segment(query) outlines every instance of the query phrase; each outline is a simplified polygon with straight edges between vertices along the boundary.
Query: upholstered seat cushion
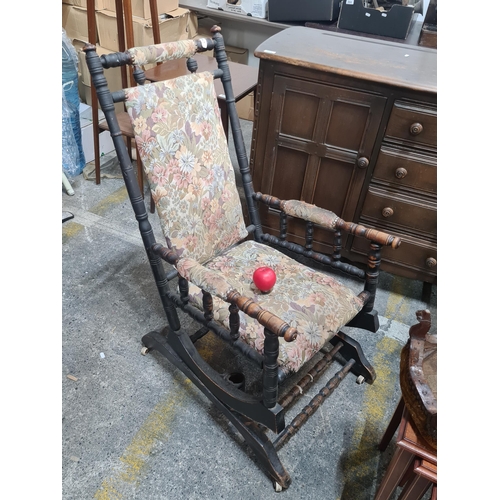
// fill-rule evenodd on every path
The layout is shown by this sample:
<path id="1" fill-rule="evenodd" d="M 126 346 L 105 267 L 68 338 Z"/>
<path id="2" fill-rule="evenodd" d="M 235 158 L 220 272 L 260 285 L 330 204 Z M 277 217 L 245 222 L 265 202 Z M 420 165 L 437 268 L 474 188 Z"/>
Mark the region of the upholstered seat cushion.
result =
<path id="1" fill-rule="evenodd" d="M 205 267 L 219 271 L 232 286 L 243 295 L 251 298 L 264 308 L 298 329 L 297 339 L 289 343 L 280 338 L 279 364 L 287 374 L 298 371 L 302 365 L 310 359 L 346 324 L 361 310 L 363 303 L 352 291 L 327 274 L 319 272 L 297 262 L 271 247 L 252 241 L 246 241 L 206 263 Z M 261 353 L 263 353 L 264 339 L 264 328 L 255 320 L 240 312 L 240 338 Z M 271 267 L 277 275 L 277 281 L 272 291 L 267 294 L 260 292 L 253 283 L 252 278 L 254 270 L 261 266 Z M 217 297 L 213 297 L 215 320 L 229 328 L 229 318 L 228 303 Z M 189 293 L 190 301 L 202 311 L 202 290 L 190 283 Z"/>

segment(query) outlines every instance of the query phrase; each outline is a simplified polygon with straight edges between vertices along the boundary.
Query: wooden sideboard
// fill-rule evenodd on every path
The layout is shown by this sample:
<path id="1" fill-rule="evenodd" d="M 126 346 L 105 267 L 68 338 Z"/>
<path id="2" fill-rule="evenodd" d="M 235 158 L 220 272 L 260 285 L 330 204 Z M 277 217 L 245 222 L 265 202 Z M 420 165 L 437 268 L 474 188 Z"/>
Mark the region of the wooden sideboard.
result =
<path id="1" fill-rule="evenodd" d="M 437 273 L 437 126 L 437 55 L 435 50 L 303 27 L 291 27 L 271 37 L 257 47 L 254 55 L 260 59 L 251 154 L 251 164 L 255 190 L 286 199 L 300 199 L 331 210 L 344 219 L 388 231 L 401 237 L 403 242 L 397 251 L 383 250 L 381 268 L 391 273 L 435 284 Z M 363 242 L 347 237 L 343 242 L 343 258 L 363 263 L 368 247 Z M 260 206 L 263 227 L 273 234 L 279 235 L 279 214 L 271 209 Z M 329 253 L 334 239 L 330 232 L 314 229 L 314 249 Z M 298 220 L 288 226 L 289 237 L 300 243 L 304 242 L 305 228 Z"/>

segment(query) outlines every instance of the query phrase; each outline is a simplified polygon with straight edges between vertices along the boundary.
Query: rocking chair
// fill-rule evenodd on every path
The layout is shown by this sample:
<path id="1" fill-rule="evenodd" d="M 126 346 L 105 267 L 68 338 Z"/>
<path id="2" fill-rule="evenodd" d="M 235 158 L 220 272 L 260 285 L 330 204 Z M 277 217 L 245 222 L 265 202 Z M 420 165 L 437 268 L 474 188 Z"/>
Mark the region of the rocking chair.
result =
<path id="1" fill-rule="evenodd" d="M 382 245 L 398 248 L 401 239 L 385 233 L 345 221 L 331 212 L 299 200 L 282 200 L 253 190 L 251 175 L 235 104 L 223 39 L 219 27 L 213 26 L 213 38 L 180 41 L 130 49 L 125 52 L 98 56 L 93 45 L 85 45 L 87 65 L 115 145 L 123 176 L 168 323 L 162 332 L 149 332 L 142 337 L 143 354 L 153 350 L 159 352 L 178 368 L 202 391 L 236 428 L 256 455 L 259 464 L 272 481 L 277 491 L 289 487 L 292 480 L 276 453 L 304 424 L 350 371 L 358 382 L 374 383 L 375 374 L 357 342 L 339 330 L 346 325 L 376 332 L 379 327 L 377 312 L 373 309 L 377 285 Z M 215 334 L 229 344 L 236 355 L 242 354 L 256 363 L 256 369 L 261 370 L 261 390 L 256 393 L 245 392 L 242 376 L 222 374 L 211 366 L 198 352 L 195 343 L 208 333 Z M 124 101 L 131 119 L 138 149 L 161 223 L 166 245 L 156 241 L 114 110 L 114 103 Z M 239 195 L 214 89 L 214 78 L 222 79 L 244 194 Z M 190 74 L 164 81 L 147 84 L 142 66 L 185 57 Z M 285 413 L 300 396 L 335 360 L 342 367 L 306 406 L 286 426 Z M 355 267 L 341 258 L 342 232 L 371 240 L 366 269 Z M 109 91 L 103 69 L 132 64 L 137 86 L 113 93 Z M 259 216 L 260 203 L 281 214 L 280 235 L 264 234 Z M 313 251 L 313 231 L 316 226 L 333 231 L 334 243 L 331 256 Z M 272 268 L 278 277 L 272 291 L 262 292 L 253 284 L 254 269 L 266 266 Z M 304 246 L 286 240 L 288 218 L 300 218 L 306 221 L 306 242 Z M 214 72 L 196 73 L 195 53 L 213 49 L 219 66 Z M 338 270 L 365 284 L 357 293 L 331 276 Z M 195 333 L 190 332 L 180 323 L 180 310 L 201 325 Z M 279 390 L 293 374 L 299 381 L 283 395 Z M 307 260 L 328 267 L 328 273 L 319 271 L 301 262 Z M 277 435 L 273 442 L 268 436 L 269 430 Z M 244 217 L 241 198 L 246 205 Z"/>

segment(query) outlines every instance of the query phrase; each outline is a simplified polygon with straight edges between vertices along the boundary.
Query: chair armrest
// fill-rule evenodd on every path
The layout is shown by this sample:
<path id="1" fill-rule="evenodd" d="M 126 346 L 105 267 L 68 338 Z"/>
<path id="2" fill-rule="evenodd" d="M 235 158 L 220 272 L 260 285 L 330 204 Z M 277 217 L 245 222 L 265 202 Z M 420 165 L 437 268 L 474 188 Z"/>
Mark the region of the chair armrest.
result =
<path id="1" fill-rule="evenodd" d="M 393 249 L 399 247 L 401 243 L 401 238 L 374 229 L 370 229 L 358 224 L 345 221 L 338 216 L 333 212 L 311 204 L 298 200 L 279 200 L 278 198 L 260 193 L 256 193 L 256 199 L 262 201 L 272 207 L 276 208 L 293 217 L 308 221 L 328 229 L 333 230 L 337 229 L 345 231 L 356 236 L 365 238 L 385 246 L 391 246 Z"/>
<path id="2" fill-rule="evenodd" d="M 179 274 L 188 281 L 194 284 L 203 290 L 210 293 L 231 304 L 235 305 L 246 314 L 255 319 L 263 326 L 275 334 L 282 337 L 288 342 L 295 340 L 298 331 L 275 315 L 264 309 L 252 299 L 241 295 L 225 278 L 222 274 L 217 271 L 205 267 L 193 259 L 187 258 L 180 258 L 176 265 L 176 268 Z"/>

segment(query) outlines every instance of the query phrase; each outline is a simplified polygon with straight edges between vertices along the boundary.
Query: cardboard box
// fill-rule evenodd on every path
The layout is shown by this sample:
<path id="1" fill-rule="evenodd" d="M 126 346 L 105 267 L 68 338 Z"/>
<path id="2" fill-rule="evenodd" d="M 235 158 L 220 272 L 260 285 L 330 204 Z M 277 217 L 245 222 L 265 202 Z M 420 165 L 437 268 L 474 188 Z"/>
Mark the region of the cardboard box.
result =
<path id="1" fill-rule="evenodd" d="M 228 61 L 236 62 L 242 64 L 248 64 L 248 49 L 226 45 L 225 45 Z M 212 50 L 203 52 L 203 54 L 210 57 L 214 57 L 213 48 Z M 207 35 L 200 35 L 200 34 L 193 38 L 195 40 L 203 38 L 207 38 Z"/>
<path id="2" fill-rule="evenodd" d="M 268 0 L 207 0 L 207 7 L 239 14 L 265 19 L 267 16 Z"/>
<path id="3" fill-rule="evenodd" d="M 79 92 L 82 102 L 90 106 L 92 105 L 91 86 L 85 84 L 79 79 Z M 124 111 L 123 103 L 119 102 L 114 104 L 116 114 Z M 97 104 L 100 110 L 99 102 L 97 100 Z"/>
<path id="4" fill-rule="evenodd" d="M 344 0 L 342 3 L 338 23 L 338 27 L 344 29 L 382 36 L 403 39 L 407 37 L 414 11 L 414 6 L 393 5 L 388 11 L 384 12 L 371 8 L 365 8 L 363 5 L 363 0 Z"/>
<path id="5" fill-rule="evenodd" d="M 76 6 L 87 9 L 87 0 L 71 0 L 73 5 Z M 95 10 L 100 10 L 105 9 L 106 0 L 95 0 Z M 69 3 L 69 0 L 63 0 L 63 3 Z"/>
<path id="6" fill-rule="evenodd" d="M 198 23 L 196 14 L 187 9 L 179 8 L 169 13 L 170 18 L 159 21 L 160 35 L 160 39 L 161 43 L 194 38 L 197 34 Z M 119 51 L 118 41 L 116 13 L 106 10 L 96 12 L 96 21 L 100 46 L 112 51 Z M 134 45 L 138 47 L 150 45 L 154 43 L 152 26 L 150 20 L 148 20 L 133 16 L 133 23 Z"/>
<path id="7" fill-rule="evenodd" d="M 268 17 L 269 21 L 275 21 L 279 22 L 288 21 L 304 22 L 307 21 L 334 21 L 338 18 L 340 9 L 340 0 L 316 0 L 305 2 L 302 0 L 269 0 L 268 11 Z"/>
<path id="8" fill-rule="evenodd" d="M 87 10 L 83 8 L 65 4 L 62 4 L 62 26 L 66 31 L 67 35 L 71 40 L 76 39 L 88 41 L 88 33 Z"/>
<path id="9" fill-rule="evenodd" d="M 248 49 L 226 45 L 226 53 L 229 61 L 244 64 L 248 64 Z"/>
<path id="10" fill-rule="evenodd" d="M 248 120 L 253 121 L 254 119 L 254 93 L 252 92 L 236 103 L 236 108 L 240 119 Z"/>
<path id="11" fill-rule="evenodd" d="M 88 163 L 95 159 L 94 144 L 94 135 L 92 123 L 92 111 L 91 107 L 85 104 L 80 104 L 80 123 L 82 139 L 82 144 L 85 157 L 85 162 Z M 115 148 L 109 131 L 102 131 L 99 135 L 99 150 L 101 156 L 115 150 Z M 104 117 L 103 113 L 99 109 L 99 118 Z"/>
<path id="12" fill-rule="evenodd" d="M 79 71 L 81 74 L 82 83 L 88 86 L 91 86 L 91 77 L 86 63 L 85 54 L 82 50 L 85 42 L 81 40 L 74 40 L 72 41 L 78 55 L 79 65 Z M 121 76 L 121 69 L 118 67 L 105 70 L 105 74 L 109 87 L 112 92 L 123 88 Z M 102 47 L 98 44 L 96 44 L 96 52 L 99 56 L 115 52 Z"/>
<path id="13" fill-rule="evenodd" d="M 85 42 L 78 40 L 73 40 L 73 45 L 78 53 L 78 66 L 79 74 L 78 85 L 80 98 L 82 102 L 92 106 L 91 91 L 91 79 L 85 58 L 85 54 L 82 50 Z M 120 68 L 111 68 L 104 71 L 107 79 L 110 91 L 117 91 L 123 88 Z M 97 44 L 96 47 L 96 51 L 99 56 L 113 52 L 106 49 Z M 115 108 L 116 112 L 123 111 L 123 103 L 116 103 Z"/>
<path id="14" fill-rule="evenodd" d="M 226 53 L 229 61 L 235 62 L 243 64 L 248 64 L 248 49 L 233 46 L 225 44 Z M 208 38 L 212 38 L 212 34 L 207 26 L 198 26 L 198 35 L 193 39 Z M 214 58 L 213 50 L 209 51 L 203 53 Z M 210 25 L 212 26 L 217 23 L 214 22 Z"/>
<path id="15" fill-rule="evenodd" d="M 150 19 L 151 17 L 150 0 L 131 0 L 132 15 L 138 17 L 145 19 Z M 179 0 L 156 0 L 158 12 L 158 14 L 167 13 L 179 8 Z M 116 7 L 115 0 L 99 0 L 104 6 L 97 10 L 105 9 L 112 12 L 116 12 Z"/>

